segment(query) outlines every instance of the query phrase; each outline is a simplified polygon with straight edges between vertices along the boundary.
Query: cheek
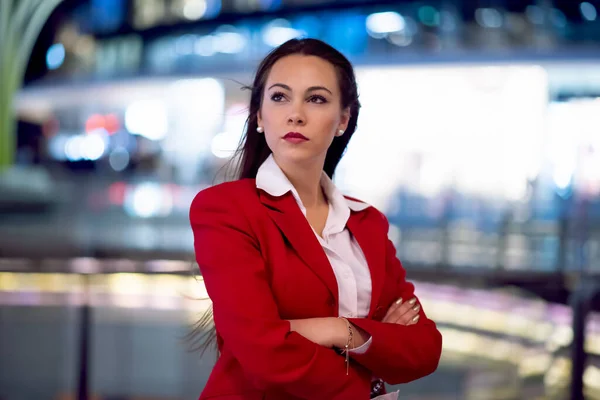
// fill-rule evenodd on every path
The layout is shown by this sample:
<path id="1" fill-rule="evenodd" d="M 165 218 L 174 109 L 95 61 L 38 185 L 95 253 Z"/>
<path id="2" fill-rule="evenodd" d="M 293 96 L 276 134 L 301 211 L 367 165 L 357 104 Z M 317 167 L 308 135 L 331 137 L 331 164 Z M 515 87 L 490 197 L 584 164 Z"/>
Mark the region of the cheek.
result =
<path id="1" fill-rule="evenodd" d="M 275 103 L 269 99 L 265 99 L 261 107 L 261 114 L 264 119 L 271 119 L 275 118 L 280 115 L 284 112 L 285 105 L 280 103 Z"/>
<path id="2" fill-rule="evenodd" d="M 333 113 L 331 111 L 325 112 L 320 115 L 318 119 L 319 123 L 319 130 L 326 132 L 327 136 L 334 135 L 340 120 L 338 115 Z"/>
<path id="3" fill-rule="evenodd" d="M 278 138 L 275 137 L 274 134 L 262 133 L 265 135 L 265 139 L 267 143 L 267 145 L 272 151 L 274 147 Z"/>

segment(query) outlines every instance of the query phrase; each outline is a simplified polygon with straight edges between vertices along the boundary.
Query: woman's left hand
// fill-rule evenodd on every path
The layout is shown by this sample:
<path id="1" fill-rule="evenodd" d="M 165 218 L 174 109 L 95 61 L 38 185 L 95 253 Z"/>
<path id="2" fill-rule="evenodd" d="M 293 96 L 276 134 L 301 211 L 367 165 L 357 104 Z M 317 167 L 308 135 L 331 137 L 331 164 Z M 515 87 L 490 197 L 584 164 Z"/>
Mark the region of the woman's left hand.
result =
<path id="1" fill-rule="evenodd" d="M 389 309 L 382 321 L 383 322 L 404 325 L 413 325 L 417 323 L 419 319 L 420 304 L 417 303 L 417 299 L 414 297 L 407 301 L 403 301 L 402 299 L 398 299 Z"/>

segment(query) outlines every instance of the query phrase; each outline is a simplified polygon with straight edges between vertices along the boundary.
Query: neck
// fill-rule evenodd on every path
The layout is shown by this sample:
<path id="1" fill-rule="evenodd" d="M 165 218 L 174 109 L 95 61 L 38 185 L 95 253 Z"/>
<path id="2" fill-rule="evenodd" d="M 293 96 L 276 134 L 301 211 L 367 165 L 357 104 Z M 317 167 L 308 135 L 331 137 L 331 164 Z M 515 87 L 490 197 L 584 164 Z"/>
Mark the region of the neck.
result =
<path id="1" fill-rule="evenodd" d="M 320 184 L 323 167 L 323 163 L 293 164 L 280 163 L 276 158 L 277 163 L 296 190 L 305 208 L 310 208 L 327 203 Z"/>

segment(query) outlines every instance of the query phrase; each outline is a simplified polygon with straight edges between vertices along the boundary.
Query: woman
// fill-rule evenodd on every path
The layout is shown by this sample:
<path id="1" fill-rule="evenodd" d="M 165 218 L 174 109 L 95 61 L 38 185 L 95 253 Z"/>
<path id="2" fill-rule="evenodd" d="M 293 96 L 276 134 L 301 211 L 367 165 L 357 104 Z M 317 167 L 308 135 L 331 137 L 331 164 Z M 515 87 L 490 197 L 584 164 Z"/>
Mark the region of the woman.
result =
<path id="1" fill-rule="evenodd" d="M 247 400 L 340 399 L 397 398 L 397 393 L 384 395 L 383 381 L 393 384 L 408 382 L 430 374 L 437 368 L 441 352 L 441 336 L 434 323 L 426 317 L 413 293 L 415 288 L 405 280 L 405 272 L 396 256 L 393 244 L 387 239 L 388 223 L 383 214 L 367 204 L 341 195 L 330 180 L 356 127 L 359 110 L 357 88 L 352 66 L 342 54 L 323 42 L 312 39 L 293 39 L 283 44 L 268 55 L 259 66 L 252 89 L 246 135 L 241 152 L 240 179 L 203 190 L 194 199 L 190 212 L 197 261 L 212 303 L 220 355 L 200 399 Z"/>

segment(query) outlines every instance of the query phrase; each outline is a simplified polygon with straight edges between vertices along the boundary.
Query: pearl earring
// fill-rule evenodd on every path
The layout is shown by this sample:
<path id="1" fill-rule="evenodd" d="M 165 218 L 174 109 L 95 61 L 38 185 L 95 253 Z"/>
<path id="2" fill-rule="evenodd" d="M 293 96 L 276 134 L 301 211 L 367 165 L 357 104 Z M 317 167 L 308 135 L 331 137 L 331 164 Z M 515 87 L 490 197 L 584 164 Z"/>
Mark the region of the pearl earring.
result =
<path id="1" fill-rule="evenodd" d="M 256 130 L 258 133 L 262 133 L 264 132 L 264 128 L 260 126 L 259 125 L 256 129 Z"/>
<path id="2" fill-rule="evenodd" d="M 341 129 L 339 130 L 338 131 L 338 135 L 336 136 L 341 136 L 343 135 L 345 131 Z"/>

